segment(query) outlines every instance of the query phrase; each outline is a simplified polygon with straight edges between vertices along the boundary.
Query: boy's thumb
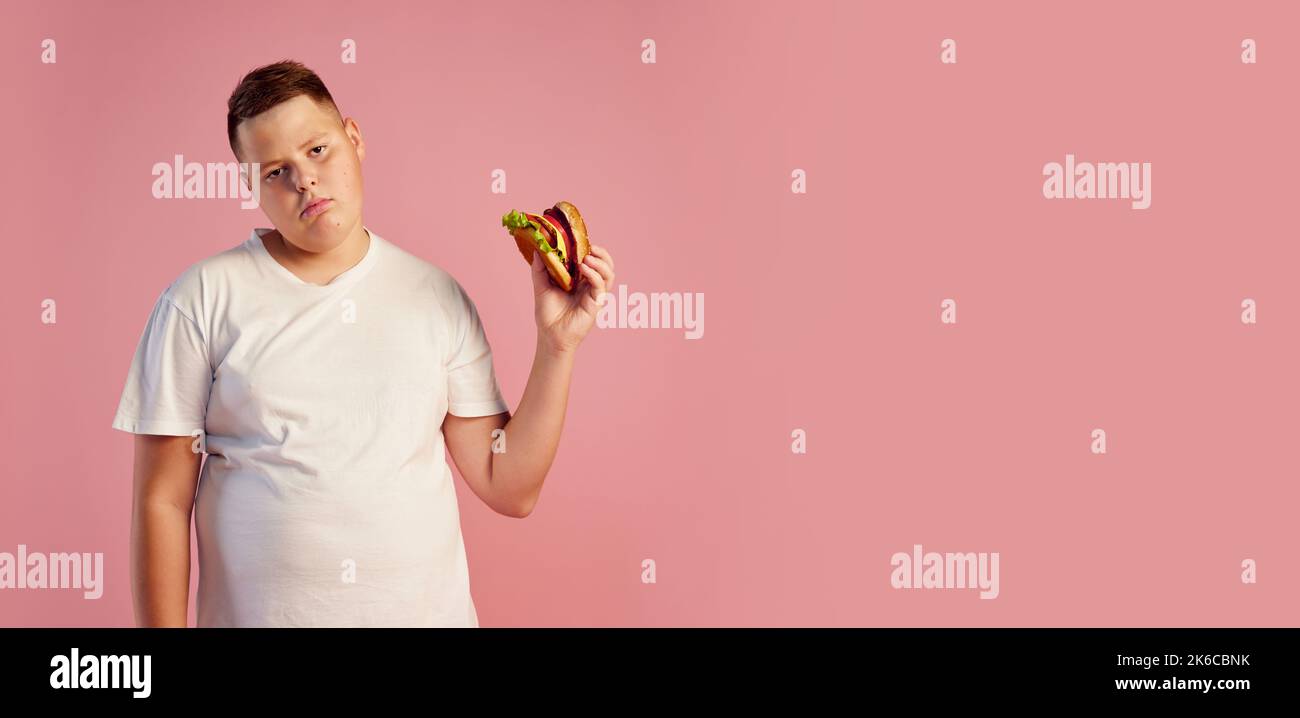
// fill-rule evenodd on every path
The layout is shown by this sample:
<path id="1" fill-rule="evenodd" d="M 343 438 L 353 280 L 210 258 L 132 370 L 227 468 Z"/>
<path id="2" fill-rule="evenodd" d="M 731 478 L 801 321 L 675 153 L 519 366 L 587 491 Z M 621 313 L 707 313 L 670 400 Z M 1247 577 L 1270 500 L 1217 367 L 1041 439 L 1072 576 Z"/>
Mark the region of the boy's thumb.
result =
<path id="1" fill-rule="evenodd" d="M 531 265 L 532 284 L 537 292 L 546 289 L 548 285 L 548 278 L 549 274 L 541 256 L 541 252 L 534 252 L 533 259 Z"/>

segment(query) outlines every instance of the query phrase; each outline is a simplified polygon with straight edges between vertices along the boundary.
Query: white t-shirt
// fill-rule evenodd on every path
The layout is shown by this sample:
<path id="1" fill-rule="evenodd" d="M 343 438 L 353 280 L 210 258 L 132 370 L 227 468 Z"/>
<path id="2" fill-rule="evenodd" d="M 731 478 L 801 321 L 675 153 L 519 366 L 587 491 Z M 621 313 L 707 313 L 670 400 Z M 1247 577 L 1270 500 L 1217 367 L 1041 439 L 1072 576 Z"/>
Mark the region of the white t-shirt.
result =
<path id="1" fill-rule="evenodd" d="M 298 278 L 269 254 L 260 238 L 272 229 L 258 227 L 245 242 L 192 265 L 160 295 L 139 341 L 112 427 L 136 434 L 191 435 L 203 429 L 208 455 L 200 473 L 195 509 L 199 553 L 198 626 L 412 626 L 477 627 L 451 469 L 447 463 L 441 426 L 446 413 L 469 418 L 508 412 L 494 373 L 491 351 L 474 304 L 452 275 L 370 232 L 369 250 L 361 261 L 326 285 L 313 285 Z"/>

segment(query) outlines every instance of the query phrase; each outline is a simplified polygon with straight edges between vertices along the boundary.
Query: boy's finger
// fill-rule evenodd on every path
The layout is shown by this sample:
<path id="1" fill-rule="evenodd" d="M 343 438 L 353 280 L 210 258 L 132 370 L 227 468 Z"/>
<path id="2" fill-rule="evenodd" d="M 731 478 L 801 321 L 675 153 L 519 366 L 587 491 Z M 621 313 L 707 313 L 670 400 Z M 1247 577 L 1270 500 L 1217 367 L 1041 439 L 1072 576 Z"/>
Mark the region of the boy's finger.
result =
<path id="1" fill-rule="evenodd" d="M 546 269 L 540 254 L 535 252 L 530 270 L 533 287 L 535 292 L 541 292 L 548 288 L 549 273 Z"/>
<path id="2" fill-rule="evenodd" d="M 604 261 L 609 267 L 612 272 L 614 269 L 614 261 L 608 251 L 603 247 L 592 244 L 591 247 L 591 254 Z"/>
<path id="3" fill-rule="evenodd" d="M 606 261 L 594 255 L 589 255 L 583 261 L 598 272 L 604 280 L 606 285 L 612 285 L 614 274 L 612 266 Z"/>
<path id="4" fill-rule="evenodd" d="M 592 298 L 598 301 L 600 296 L 606 291 L 606 287 L 604 277 L 595 269 L 589 265 L 584 264 L 581 268 L 583 274 L 587 279 L 590 286 L 590 290 Z"/>

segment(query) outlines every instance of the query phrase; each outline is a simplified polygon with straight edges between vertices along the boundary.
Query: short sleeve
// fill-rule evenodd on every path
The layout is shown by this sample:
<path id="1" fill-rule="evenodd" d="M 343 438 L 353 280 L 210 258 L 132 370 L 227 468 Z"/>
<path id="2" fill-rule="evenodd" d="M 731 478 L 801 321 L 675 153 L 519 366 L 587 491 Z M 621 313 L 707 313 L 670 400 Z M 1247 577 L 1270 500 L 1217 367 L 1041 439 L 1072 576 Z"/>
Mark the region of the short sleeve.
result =
<path id="1" fill-rule="evenodd" d="M 125 386 L 111 428 L 137 434 L 184 436 L 205 428 L 206 409 L 213 378 L 204 336 L 195 321 L 175 305 L 166 289 L 156 303 L 141 336 L 128 372 Z"/>
<path id="2" fill-rule="evenodd" d="M 456 416 L 465 417 L 485 416 L 508 412 L 509 407 L 502 395 L 494 370 L 491 349 L 475 305 L 458 282 L 451 278 L 449 296 L 443 307 L 447 318 L 448 350 L 445 364 L 448 386 L 448 412 Z"/>

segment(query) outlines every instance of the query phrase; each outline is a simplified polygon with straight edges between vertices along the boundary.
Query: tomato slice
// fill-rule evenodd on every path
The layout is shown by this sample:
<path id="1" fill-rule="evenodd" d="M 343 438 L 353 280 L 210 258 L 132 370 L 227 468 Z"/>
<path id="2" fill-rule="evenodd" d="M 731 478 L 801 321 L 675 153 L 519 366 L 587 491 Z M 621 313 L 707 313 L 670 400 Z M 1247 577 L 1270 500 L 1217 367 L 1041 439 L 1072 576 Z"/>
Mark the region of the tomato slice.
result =
<path id="1" fill-rule="evenodd" d="M 530 221 L 536 224 L 549 244 L 553 248 L 560 248 L 563 252 L 563 248 L 559 246 L 555 235 L 555 231 L 551 223 L 547 221 L 550 218 L 545 218 L 539 215 L 524 213 L 525 217 Z"/>
<path id="2" fill-rule="evenodd" d="M 566 268 L 573 274 L 576 269 L 574 259 L 574 243 L 567 230 L 567 224 L 561 216 L 553 209 L 549 209 L 544 212 L 545 218 L 549 220 L 558 231 L 560 239 L 563 243 Z"/>

